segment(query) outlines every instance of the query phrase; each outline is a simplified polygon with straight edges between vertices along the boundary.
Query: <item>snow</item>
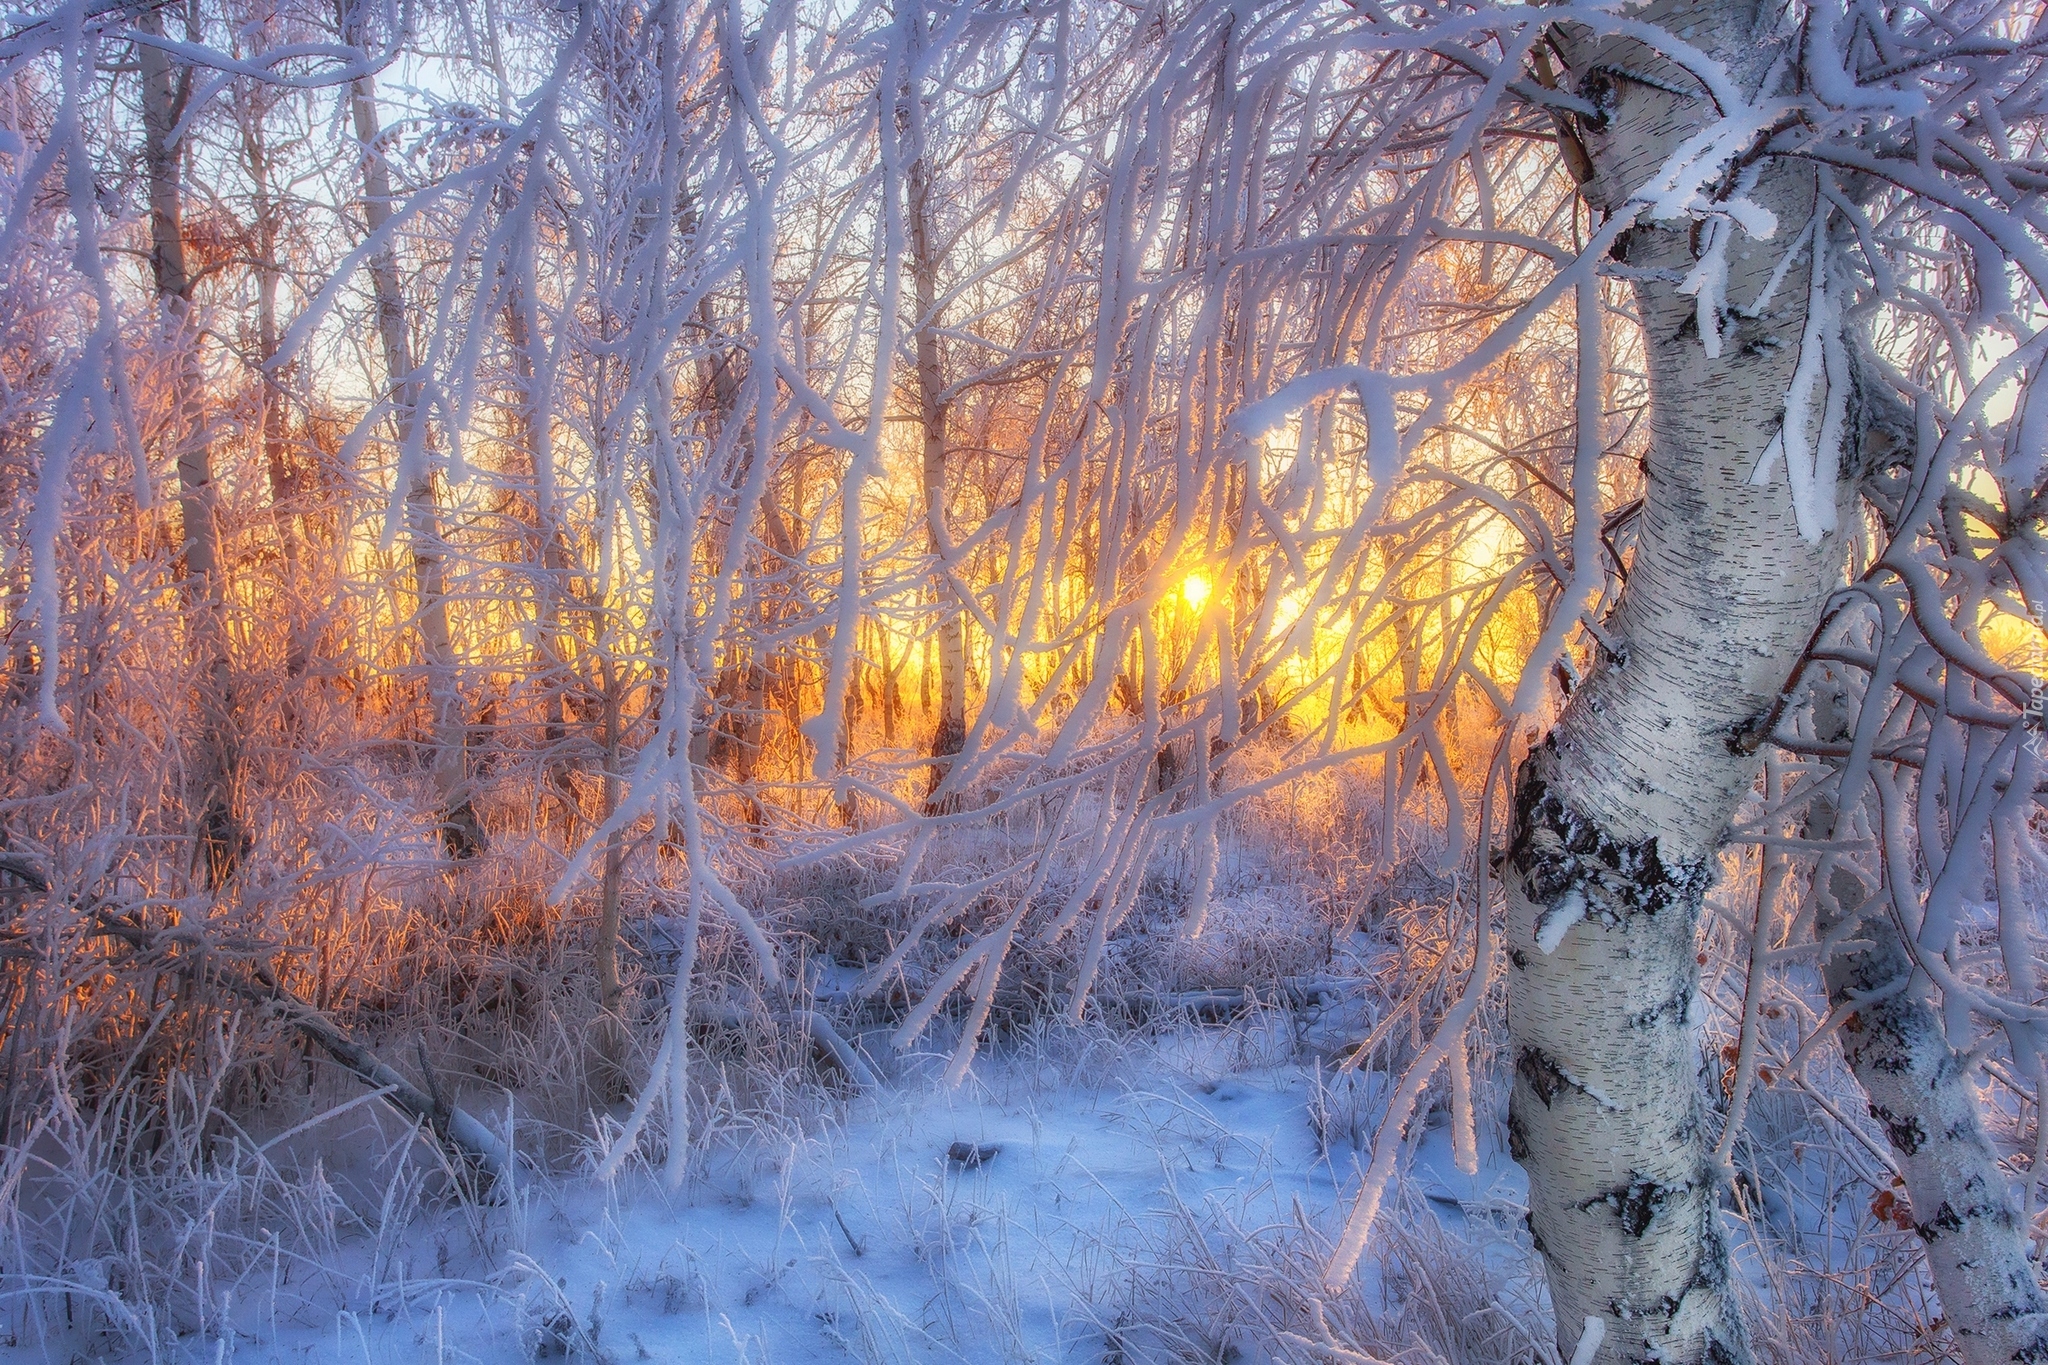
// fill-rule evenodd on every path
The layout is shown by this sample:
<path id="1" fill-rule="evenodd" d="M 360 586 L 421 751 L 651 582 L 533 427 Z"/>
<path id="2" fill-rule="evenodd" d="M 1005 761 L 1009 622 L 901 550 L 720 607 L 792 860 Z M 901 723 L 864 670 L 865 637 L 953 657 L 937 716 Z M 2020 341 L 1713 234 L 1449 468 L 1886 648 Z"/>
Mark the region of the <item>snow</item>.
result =
<path id="1" fill-rule="evenodd" d="M 1572 1365 L 1592 1365 L 1593 1360 L 1605 1338 L 1605 1326 L 1602 1318 L 1586 1316 L 1583 1333 L 1572 1357 Z"/>
<path id="2" fill-rule="evenodd" d="M 1749 480 L 1753 486 L 1768 487 L 1778 466 L 1785 468 L 1799 532 L 1809 543 L 1817 543 L 1836 529 L 1835 485 L 1841 458 L 1841 435 L 1846 417 L 1848 378 L 1838 324 L 1838 299 L 1828 283 L 1829 268 L 1823 224 L 1817 220 L 1813 241 L 1814 264 L 1810 272 L 1809 304 L 1798 362 L 1785 397 L 1785 421 L 1760 458 Z"/>
<path id="3" fill-rule="evenodd" d="M 1536 929 L 1535 937 L 1536 947 L 1546 956 L 1554 952 L 1569 929 L 1584 919 L 1588 908 L 1587 899 L 1581 890 L 1574 888 L 1546 911 Z"/>
<path id="4" fill-rule="evenodd" d="M 672 1194 L 644 1166 L 614 1181 L 523 1178 L 511 1201 L 489 1210 L 420 1212 L 355 1243 L 312 1278 L 285 1263 L 266 1283 L 211 1287 L 217 1326 L 160 1359 L 257 1362 L 465 1362 L 547 1358 L 692 1362 L 1096 1361 L 1151 1253 L 1190 1223 L 1266 1228 L 1302 1213 L 1327 1226 L 1357 1182 L 1356 1151 L 1344 1137 L 1320 1148 L 1311 1107 L 1335 1093 L 1315 1062 L 1243 1060 L 1244 1030 L 1193 1030 L 1152 1045 L 1083 1052 L 1064 1066 L 1030 1056 L 980 1064 L 960 1088 L 913 1079 L 845 1104 L 841 1113 L 805 1130 L 740 1144 Z M 1465 1205 L 1508 1216 L 1473 1223 L 1496 1234 L 1488 1261 L 1527 1273 L 1526 1252 L 1497 1233 L 1518 1215 L 1526 1186 L 1495 1143 L 1475 1177 L 1456 1171 L 1448 1128 L 1422 1124 L 1408 1179 L 1453 1230 Z M 947 1160 L 953 1143 L 999 1149 L 979 1166 Z M 0 1361 L 70 1359 L 55 1339 L 48 1354 L 25 1343 Z M 1363 1105 L 1351 1131 L 1369 1139 L 1377 1101 Z M 1387 1089 L 1367 1075 L 1353 1093 L 1362 1101 Z"/>

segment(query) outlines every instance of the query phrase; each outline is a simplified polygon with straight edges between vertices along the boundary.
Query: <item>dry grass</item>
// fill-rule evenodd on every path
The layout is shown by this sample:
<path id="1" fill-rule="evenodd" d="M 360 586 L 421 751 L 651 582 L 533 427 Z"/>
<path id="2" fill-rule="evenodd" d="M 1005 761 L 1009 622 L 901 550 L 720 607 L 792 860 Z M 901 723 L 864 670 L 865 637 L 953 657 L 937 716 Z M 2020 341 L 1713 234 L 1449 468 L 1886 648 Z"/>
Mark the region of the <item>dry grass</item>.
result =
<path id="1" fill-rule="evenodd" d="M 545 900 L 562 858 L 542 828 L 511 825 L 513 804 L 493 812 L 497 849 L 450 876 L 364 815 L 353 861 L 268 899 L 253 893 L 215 935 L 264 933 L 279 974 L 422 1083 L 429 1078 L 507 1135 L 521 1158 L 518 1179 L 490 1208 L 464 1204 L 436 1149 L 272 1022 L 207 988 L 206 978 L 120 958 L 111 946 L 57 933 L 53 963 L 93 1007 L 36 1014 L 16 975 L 9 1135 L 0 1166 L 0 1340 L 53 1352 L 157 1360 L 224 1336 L 236 1304 L 329 1319 L 338 1305 L 416 1304 L 421 1284 L 463 1282 L 503 1302 L 532 1346 L 597 1357 L 602 1305 L 568 1304 L 526 1255 L 530 1227 L 613 1140 L 622 1110 L 601 1079 L 590 1042 L 604 1021 L 590 977 L 593 899 Z M 1138 908 L 1113 939 L 1100 991 L 1255 987 L 1313 975 L 1351 983 L 1315 1009 L 1265 1009 L 1226 1025 L 1234 1066 L 1305 1066 L 1311 1080 L 1306 1122 L 1333 1170 L 1372 1139 L 1380 1097 L 1444 1008 L 1444 883 L 1419 836 L 1391 873 L 1368 879 L 1350 854 L 1291 855 L 1321 828 L 1369 838 L 1376 788 L 1330 781 L 1310 795 L 1258 801 L 1232 817 L 1207 932 L 1192 940 L 1179 929 L 1188 868 L 1169 848 L 1150 871 Z M 1546 1303 L 1516 1219 L 1483 1209 L 1447 1226 L 1411 1190 L 1382 1221 L 1370 1271 L 1342 1295 L 1313 1292 L 1333 1229 L 1308 1212 L 1260 1226 L 1240 1207 L 1182 1204 L 1121 1230 L 1137 1249 L 1076 1261 L 1077 1292 L 1108 1360 L 1404 1363 L 1553 1362 Z M 1850 1362 L 1948 1350 L 1911 1240 L 1871 1215 L 1872 1162 L 1804 1097 L 1779 1087 L 1756 1094 L 1738 1153 L 1744 1203 L 1738 1255 L 1764 1360 Z M 697 993 L 732 1009 L 691 1027 L 690 1178 L 772 1198 L 781 1153 L 831 1127 L 844 1081 L 759 1004 L 757 979 L 733 925 L 707 922 Z M 1018 947 L 986 1044 L 1054 1097 L 1075 1081 L 1136 1084 L 1157 1058 L 1146 1049 L 1195 1025 L 1186 1015 L 1094 1011 L 1079 1028 L 1061 1019 L 1072 941 Z M 909 910 L 860 904 L 887 884 L 886 864 L 847 859 L 793 870 L 764 859 L 739 884 L 809 977 L 879 962 L 902 934 Z M 672 965 L 661 856 L 644 850 L 628 864 L 624 1072 L 635 1085 L 646 1076 L 665 1018 L 665 978 Z M 998 1227 L 956 1225 L 941 1207 L 903 1212 L 963 1324 L 1005 1322 L 1009 1250 Z M 926 1332 L 847 1261 L 838 1266 L 835 1331 L 858 1360 L 910 1360 Z M 885 1037 L 967 924 L 842 1021 L 880 1057 Z M 1472 1041 L 1482 1135 L 1498 1131 L 1502 1028 L 1497 993 Z M 1015 846 L 1012 834 L 992 829 L 949 850 L 950 873 L 965 876 Z M 1739 978 L 1709 977 L 1714 1045 L 1730 1037 Z M 669 1140 L 658 1108 L 635 1161 L 658 1168 Z M 1344 1046 L 1384 1025 L 1374 1050 L 1340 1075 Z M 1817 1064 L 1814 1081 L 1848 1105 L 1848 1078 Z M 958 1008 L 938 1023 L 926 1046 L 950 1049 Z M 74 889 L 89 875 L 91 848 L 58 879 Z M 672 1280 L 635 1291 L 687 1298 L 687 1275 Z M 1739 875 L 1716 893 L 1740 901 Z"/>

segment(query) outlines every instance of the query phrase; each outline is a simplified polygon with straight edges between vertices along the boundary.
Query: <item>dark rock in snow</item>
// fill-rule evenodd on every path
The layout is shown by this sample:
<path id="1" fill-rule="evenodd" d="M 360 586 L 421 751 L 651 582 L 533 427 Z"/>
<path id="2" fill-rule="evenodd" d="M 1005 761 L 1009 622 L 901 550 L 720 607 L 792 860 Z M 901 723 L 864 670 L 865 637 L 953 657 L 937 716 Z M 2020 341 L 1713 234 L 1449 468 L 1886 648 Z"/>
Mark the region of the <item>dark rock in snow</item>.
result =
<path id="1" fill-rule="evenodd" d="M 946 1158 L 949 1164 L 966 1169 L 976 1168 L 994 1159 L 1001 1152 L 998 1144 L 978 1145 L 963 1141 L 956 1141 L 947 1149 Z"/>

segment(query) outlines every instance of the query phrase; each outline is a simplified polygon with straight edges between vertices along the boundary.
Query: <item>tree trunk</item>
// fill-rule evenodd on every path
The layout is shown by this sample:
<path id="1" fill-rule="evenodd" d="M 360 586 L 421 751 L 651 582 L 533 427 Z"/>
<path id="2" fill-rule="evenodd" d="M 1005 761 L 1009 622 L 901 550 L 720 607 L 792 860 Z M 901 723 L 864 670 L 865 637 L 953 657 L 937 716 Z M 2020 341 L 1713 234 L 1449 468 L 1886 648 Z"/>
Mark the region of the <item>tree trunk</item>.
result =
<path id="1" fill-rule="evenodd" d="M 758 829 L 766 817 L 751 789 L 756 779 L 766 690 L 766 670 L 757 656 L 767 625 L 759 592 L 747 594 L 746 611 L 754 617 L 756 641 L 744 648 L 735 620 L 716 679 L 704 704 L 710 711 L 693 743 L 692 762 L 722 768 L 747 794 L 744 798 L 748 823 Z M 699 418 L 707 448 L 716 448 L 738 409 L 743 372 L 739 347 L 699 357 L 697 364 L 700 392 Z M 738 524 L 738 506 L 745 498 L 736 496 L 735 521 L 723 531 L 715 520 L 711 528 L 711 562 L 724 570 L 732 553 L 745 556 L 752 526 Z M 766 458 L 757 441 L 749 441 L 733 480 L 734 489 L 743 488 L 752 476 L 754 460 Z M 709 294 L 698 303 L 698 317 L 707 336 L 718 336 L 721 329 Z M 693 201 L 686 195 L 682 217 L 688 230 L 696 231 L 697 215 Z"/>
<path id="2" fill-rule="evenodd" d="M 199 802 L 198 857 L 208 888 L 218 889 L 231 877 L 243 851 L 244 837 L 233 806 L 239 765 L 233 685 L 224 618 L 225 583 L 219 557 L 214 484 L 198 353 L 198 331 L 192 309 L 193 291 L 183 236 L 183 149 L 170 141 L 191 95 L 191 72 L 154 43 L 138 45 L 143 95 L 144 152 L 151 211 L 153 273 L 166 343 L 176 348 L 175 413 L 169 427 L 178 475 L 182 542 L 180 554 L 192 656 L 198 674 L 199 750 L 192 778 Z M 162 12 L 151 7 L 135 19 L 141 32 L 162 37 Z"/>
<path id="3" fill-rule="evenodd" d="M 916 372 L 922 445 L 921 479 L 926 511 L 929 550 L 935 563 L 933 586 L 938 619 L 936 632 L 939 680 L 938 715 L 930 750 L 933 759 L 926 798 L 927 814 L 957 806 L 957 794 L 942 795 L 941 788 L 965 742 L 965 623 L 946 560 L 951 545 L 946 526 L 947 409 L 939 351 L 940 322 L 937 299 L 937 250 L 933 231 L 929 158 L 922 153 L 910 164 L 906 177 L 916 331 Z"/>
<path id="4" fill-rule="evenodd" d="M 593 951 L 600 1010 L 592 1038 L 596 1064 L 591 1068 L 598 1088 L 610 1102 L 629 1094 L 632 1082 L 624 1069 L 630 1041 L 624 1013 L 625 997 L 618 952 L 622 918 L 622 886 L 626 848 L 623 829 L 613 829 L 606 839 L 600 882 L 599 924 Z M 601 825 L 612 820 L 623 794 L 621 732 L 621 681 L 616 663 L 607 655 L 602 662 L 599 676 L 603 713 L 602 747 L 603 763 Z"/>
<path id="5" fill-rule="evenodd" d="M 285 603 L 287 640 L 285 717 L 288 725 L 296 722 L 292 692 L 307 668 L 310 656 L 310 633 L 304 619 L 302 574 L 304 547 L 297 523 L 299 492 L 291 469 L 286 423 L 286 394 L 275 370 L 280 350 L 278 304 L 281 270 L 278 258 L 281 212 L 272 178 L 272 157 L 263 126 L 268 91 L 258 91 L 243 115 L 240 128 L 245 165 L 252 184 L 257 256 L 257 305 L 259 381 L 261 385 L 260 436 L 271 499 L 271 511 L 285 565 Z"/>
<path id="6" fill-rule="evenodd" d="M 1760 763 L 1737 739 L 1767 711 L 1800 655 L 1841 571 L 1842 536 L 1803 538 L 1781 472 L 1765 487 L 1750 478 L 1777 432 L 1807 319 L 1808 267 L 1794 264 L 1761 317 L 1724 319 L 1733 329 L 1712 359 L 1697 328 L 1696 300 L 1674 284 L 1694 266 L 1692 222 L 1642 222 L 1622 238 L 1645 333 L 1652 405 L 1640 543 L 1592 675 L 1520 774 L 1507 874 L 1513 1084 L 1510 1145 L 1531 1178 L 1530 1226 L 1545 1259 L 1562 1352 L 1569 1359 L 1589 1315 L 1606 1327 L 1596 1361 L 1741 1362 L 1750 1354 L 1732 1293 L 1698 1085 L 1696 922 L 1724 828 Z M 1635 41 L 1578 34 L 1565 44 L 1581 88 L 1608 116 L 1581 129 L 1594 174 L 1583 190 L 1595 208 L 1617 209 L 1713 111 L 1683 94 L 1697 82 Z M 1730 301 L 1753 301 L 1812 213 L 1818 186 L 1807 168 L 1766 162 L 1750 197 L 1774 212 L 1782 229 L 1767 241 L 1737 236 L 1728 256 Z M 1638 16 L 1689 37 L 1753 86 L 1772 50 L 1761 44 L 1752 8 L 1709 2 L 1654 5 Z"/>
<path id="7" fill-rule="evenodd" d="M 487 847 L 486 835 L 472 804 L 467 775 L 467 715 L 459 689 L 447 606 L 446 565 L 448 551 L 440 523 L 435 471 L 416 451 L 419 391 L 394 247 L 385 242 L 372 256 L 370 267 L 381 344 L 393 392 L 402 472 L 410 462 L 418 465 L 406 477 L 405 513 L 412 548 L 418 622 L 433 717 L 433 769 L 443 846 L 451 857 L 462 859 L 481 854 Z M 392 196 L 389 171 L 380 148 L 381 131 L 372 78 L 364 75 L 352 84 L 351 113 L 363 156 L 363 210 L 367 229 L 374 235 L 390 221 Z"/>
<path id="8" fill-rule="evenodd" d="M 2027 1234 L 1981 1120 L 1981 1102 L 1965 1059 L 1953 1048 L 1900 931 L 1887 894 L 1873 895 L 1866 879 L 1839 854 L 1823 854 L 1814 873 L 1815 933 L 1822 942 L 1840 944 L 1822 965 L 1831 1009 L 1850 1009 L 1838 1036 L 1846 1059 L 1866 1095 L 1870 1112 L 1886 1129 L 1950 1331 L 1966 1365 L 2048 1361 L 2048 1301 L 2028 1253 Z M 1805 834 L 1816 842 L 1827 843 L 1869 829 L 1850 829 L 1839 813 L 1840 791 L 1815 801 Z M 1853 739 L 1854 722 L 1834 694 L 1817 697 L 1814 713 L 1817 739 L 1843 745 Z M 2016 896 L 2005 913 L 2020 909 Z"/>
<path id="9" fill-rule="evenodd" d="M 537 625 L 535 654 L 542 681 L 543 744 L 546 776 L 561 815 L 565 845 L 574 846 L 580 809 L 573 778 L 573 765 L 564 752 L 569 722 L 575 648 L 573 633 L 565 626 L 562 603 L 574 595 L 570 551 L 561 521 L 549 420 L 543 400 L 545 380 L 536 361 L 531 292 L 523 281 L 512 285 L 504 313 L 516 384 L 515 410 L 520 441 L 529 462 L 533 516 L 522 555 L 534 571 Z"/>
<path id="10" fill-rule="evenodd" d="M 1844 1054 L 1867 1096 L 1871 1115 L 1886 1127 L 1948 1325 L 1966 1365 L 2048 1361 L 2048 1295 L 2043 1294 L 2014 1199 L 1980 1120 L 1981 1103 L 1965 1060 L 1950 1046 L 1937 1010 L 1913 983 L 1914 965 L 1886 900 L 1869 900 L 1866 884 L 1852 870 L 1837 863 L 1815 887 L 1821 902 L 1816 928 L 1824 936 L 1847 918 L 1860 918 L 1853 951 L 1837 950 L 1823 968 L 1832 1007 L 1856 1006 L 1839 1033 Z"/>

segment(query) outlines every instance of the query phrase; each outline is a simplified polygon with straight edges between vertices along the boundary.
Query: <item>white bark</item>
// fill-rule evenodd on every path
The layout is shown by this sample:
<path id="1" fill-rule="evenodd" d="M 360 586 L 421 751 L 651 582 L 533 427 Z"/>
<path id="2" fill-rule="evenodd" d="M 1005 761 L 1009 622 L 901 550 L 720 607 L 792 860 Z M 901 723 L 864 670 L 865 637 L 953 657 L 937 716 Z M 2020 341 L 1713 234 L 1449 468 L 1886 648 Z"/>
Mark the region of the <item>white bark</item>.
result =
<path id="1" fill-rule="evenodd" d="M 1875 1117 L 1888 1136 L 1947 1324 L 1966 1365 L 2048 1361 L 2048 1300 L 2028 1252 L 2026 1225 L 1983 1127 L 1973 1068 L 1954 1046 L 1899 926 L 1893 895 L 1873 894 L 1869 881 L 1838 852 L 1822 856 L 1813 875 L 1815 934 L 1834 949 L 1822 965 L 1831 1011 L 1846 1011 L 1837 1039 Z M 1839 786 L 1814 800 L 1807 836 L 1822 843 L 1871 832 L 1865 810 L 1844 820 Z M 1821 694 L 1812 710 L 1817 739 L 1850 746 L 1869 721 L 1844 712 L 1838 694 Z M 2001 912 L 2018 918 L 2022 901 L 2015 893 Z M 1838 775 L 1861 767 L 1853 758 L 1834 764 Z"/>
<path id="2" fill-rule="evenodd" d="M 1865 1002 L 1846 1018 L 1839 1036 L 1843 1052 L 1868 1098 L 1870 1113 L 1887 1129 L 1952 1337 L 1968 1365 L 2048 1361 L 2048 1303 L 2029 1257 L 2017 1206 L 1981 1125 L 1980 1100 L 1964 1059 L 1949 1044 L 1936 1008 L 1911 982 L 1914 966 L 1885 901 L 1867 902 L 1867 889 L 1851 870 L 1837 865 L 1816 888 L 1822 902 L 1821 927 L 1853 915 L 1863 918 L 1848 951 L 1837 950 L 1824 968 L 1831 1006 Z"/>
<path id="3" fill-rule="evenodd" d="M 1652 419 L 1640 537 L 1621 604 L 1605 628 L 1612 645 L 1521 775 L 1509 869 L 1510 1014 L 1516 1069 L 1510 1124 L 1512 1147 L 1532 1179 L 1530 1226 L 1545 1256 L 1563 1355 L 1571 1355 L 1590 1317 L 1605 1328 L 1595 1361 L 1740 1362 L 1750 1354 L 1734 1301 L 1699 1108 L 1695 926 L 1716 846 L 1758 763 L 1741 739 L 1769 709 L 1811 634 L 1844 557 L 1839 533 L 1808 541 L 1781 480 L 1757 487 L 1749 479 L 1778 431 L 1806 323 L 1808 257 L 1795 264 L 1762 316 L 1725 318 L 1716 356 L 1701 342 L 1698 301 L 1676 285 L 1694 266 L 1692 220 L 1650 221 L 1648 215 L 1622 240 L 1636 286 L 1650 372 Z M 1594 177 L 1584 189 L 1594 206 L 1617 210 L 1714 111 L 1690 75 L 1631 39 L 1576 37 L 1566 48 L 1579 88 L 1607 110 L 1606 121 L 1580 122 Z M 1812 171 L 1768 162 L 1750 196 L 1792 229 L 1758 241 L 1729 223 L 1727 299 L 1745 304 L 1758 295 L 1816 206 Z M 1689 39 L 1756 83 L 1760 34 L 1748 6 L 1683 3 L 1648 7 L 1641 16 Z"/>

